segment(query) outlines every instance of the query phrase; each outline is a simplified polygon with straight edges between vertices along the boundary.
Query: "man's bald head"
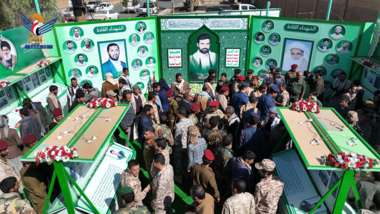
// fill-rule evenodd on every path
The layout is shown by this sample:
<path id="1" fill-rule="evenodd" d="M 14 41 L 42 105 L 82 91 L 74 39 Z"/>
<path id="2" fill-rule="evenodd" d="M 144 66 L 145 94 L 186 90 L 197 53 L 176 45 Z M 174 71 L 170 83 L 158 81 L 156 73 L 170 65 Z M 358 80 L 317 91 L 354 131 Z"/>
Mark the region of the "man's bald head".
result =
<path id="1" fill-rule="evenodd" d="M 301 79 L 303 75 L 301 71 L 298 71 L 297 74 L 297 79 Z"/>

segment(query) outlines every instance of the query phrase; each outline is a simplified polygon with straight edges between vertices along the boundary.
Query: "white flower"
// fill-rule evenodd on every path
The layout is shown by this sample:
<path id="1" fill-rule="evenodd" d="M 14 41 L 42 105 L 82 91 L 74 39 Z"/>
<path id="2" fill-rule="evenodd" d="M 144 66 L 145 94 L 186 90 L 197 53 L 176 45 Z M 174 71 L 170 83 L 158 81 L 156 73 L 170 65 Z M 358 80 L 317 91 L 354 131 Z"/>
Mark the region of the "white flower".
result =
<path id="1" fill-rule="evenodd" d="M 341 155 L 337 155 L 337 160 L 342 160 L 342 156 Z"/>
<path id="2" fill-rule="evenodd" d="M 53 162 L 49 157 L 46 161 L 49 165 Z"/>
<path id="3" fill-rule="evenodd" d="M 355 158 L 357 157 L 357 154 L 355 153 L 351 153 L 351 156 Z"/>
<path id="4" fill-rule="evenodd" d="M 107 102 L 105 106 L 106 106 L 107 109 L 111 107 L 111 104 Z"/>
<path id="5" fill-rule="evenodd" d="M 315 113 L 317 110 L 316 106 L 315 108 L 314 106 L 311 110 L 311 112 Z"/>
<path id="6" fill-rule="evenodd" d="M 67 162 L 71 159 L 69 157 L 65 156 L 62 158 L 62 159 L 63 162 Z"/>
<path id="7" fill-rule="evenodd" d="M 366 162 L 363 164 L 363 168 L 367 169 L 368 167 L 369 169 L 369 164 L 370 163 Z"/>
<path id="8" fill-rule="evenodd" d="M 303 107 L 302 111 L 306 112 L 307 111 L 307 107 Z"/>
<path id="9" fill-rule="evenodd" d="M 300 111 L 300 107 L 297 105 L 295 109 L 295 110 Z"/>
<path id="10" fill-rule="evenodd" d="M 61 161 L 62 158 L 59 156 L 55 156 L 55 160 L 57 161 Z"/>
<path id="11" fill-rule="evenodd" d="M 351 168 L 355 168 L 356 166 L 355 162 L 351 162 L 351 160 L 348 164 L 348 167 Z"/>
<path id="12" fill-rule="evenodd" d="M 78 157 L 78 152 L 74 150 L 72 154 L 74 158 L 75 157 Z"/>
<path id="13" fill-rule="evenodd" d="M 65 148 L 64 150 L 66 153 L 70 153 L 71 151 L 71 149 L 69 148 Z"/>
<path id="14" fill-rule="evenodd" d="M 38 157 L 39 153 L 37 152 L 34 153 L 34 158 Z"/>
<path id="15" fill-rule="evenodd" d="M 101 104 L 101 102 L 97 102 L 96 105 L 96 107 L 99 107 Z"/>
<path id="16" fill-rule="evenodd" d="M 117 107 L 117 103 L 119 102 L 114 102 L 115 107 Z"/>
<path id="17" fill-rule="evenodd" d="M 340 159 L 335 160 L 340 164 L 346 163 L 343 161 L 345 160 Z"/>
<path id="18" fill-rule="evenodd" d="M 350 153 L 349 152 L 345 152 L 345 155 L 350 155 Z"/>
<path id="19" fill-rule="evenodd" d="M 53 146 L 48 146 L 47 148 L 48 150 L 52 150 Z"/>

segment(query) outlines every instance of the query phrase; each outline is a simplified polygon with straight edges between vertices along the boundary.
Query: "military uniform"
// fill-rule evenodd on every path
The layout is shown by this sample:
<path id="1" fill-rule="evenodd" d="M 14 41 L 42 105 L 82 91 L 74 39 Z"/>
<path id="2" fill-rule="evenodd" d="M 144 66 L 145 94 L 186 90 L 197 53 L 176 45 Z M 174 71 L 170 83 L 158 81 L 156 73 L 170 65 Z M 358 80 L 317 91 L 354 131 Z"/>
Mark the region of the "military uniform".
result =
<path id="1" fill-rule="evenodd" d="M 188 138 L 188 127 L 192 125 L 194 125 L 192 121 L 191 120 L 187 118 L 183 118 L 176 124 L 175 129 L 175 138 L 174 136 L 175 142 L 174 152 L 174 157 L 176 172 L 177 175 L 181 175 L 183 171 L 187 164 L 187 160 L 186 155 L 187 144 Z"/>
<path id="2" fill-rule="evenodd" d="M 0 197 L 0 212 L 3 214 L 20 214 L 18 213 L 27 214 L 36 214 L 36 213 L 29 203 L 28 201 L 21 199 L 20 195 L 16 192 L 12 192 L 10 193 L 3 193 Z"/>
<path id="3" fill-rule="evenodd" d="M 165 158 L 165 165 L 171 164 L 170 163 L 170 158 L 168 150 L 162 150 L 161 154 L 163 154 Z M 160 171 L 155 167 L 154 166 L 152 163 L 150 170 L 150 174 L 152 177 L 152 178 L 156 177 L 154 176 Z M 158 154 L 158 152 L 154 152 L 157 154 Z"/>
<path id="4" fill-rule="evenodd" d="M 198 184 L 202 185 L 205 189 L 206 192 L 212 195 L 216 199 L 220 197 L 220 196 L 216 182 L 215 177 L 215 175 L 211 168 L 207 167 L 209 166 L 203 165 L 195 164 L 191 172 L 192 185 Z"/>
<path id="5" fill-rule="evenodd" d="M 166 139 L 168 142 L 169 143 L 165 149 L 169 151 L 169 155 L 170 154 L 172 153 L 172 149 L 169 145 L 173 146 L 174 144 L 174 140 L 173 135 L 170 128 L 163 124 L 156 124 L 152 126 L 155 130 L 155 133 L 157 137 L 160 137 Z"/>
<path id="6" fill-rule="evenodd" d="M 247 104 L 241 107 L 240 112 L 240 119 L 243 119 L 243 116 L 244 112 L 245 112 L 251 109 L 256 107 L 256 105 L 252 103 L 247 103 Z"/>
<path id="7" fill-rule="evenodd" d="M 301 79 L 300 79 L 295 78 L 290 80 L 289 86 L 290 102 L 295 102 L 301 99 L 303 98 L 299 96 L 303 95 L 302 94 L 306 89 L 306 84 L 305 80 Z"/>
<path id="8" fill-rule="evenodd" d="M 291 80 L 296 78 L 296 72 L 291 71 L 287 71 L 289 72 L 286 72 L 285 77 L 285 82 L 288 86 Z"/>
<path id="9" fill-rule="evenodd" d="M 176 116 L 178 107 L 179 107 L 177 101 L 173 99 L 169 104 L 169 109 L 167 113 L 168 118 L 169 122 L 169 128 L 173 131 L 177 121 L 175 120 L 177 120 Z"/>
<path id="10" fill-rule="evenodd" d="M 146 140 L 146 142 L 144 144 L 143 154 L 145 165 L 146 168 L 145 168 L 149 173 L 150 175 L 150 170 L 153 159 L 154 154 L 155 150 L 155 141 L 157 138 L 155 135 L 152 139 Z M 151 175 L 150 178 L 151 179 L 152 179 Z"/>
<path id="11" fill-rule="evenodd" d="M 149 214 L 151 213 L 146 206 L 142 206 L 133 204 L 127 204 L 125 208 L 120 209 L 113 214 L 132 214 L 130 213 L 137 214 Z"/>
<path id="12" fill-rule="evenodd" d="M 279 94 L 277 98 L 277 102 L 281 104 L 281 105 L 285 107 L 288 106 L 289 106 L 289 101 L 290 97 L 289 92 L 287 92 L 286 90 L 284 91 L 280 94 Z"/>
<path id="13" fill-rule="evenodd" d="M 276 214 L 278 201 L 281 196 L 283 192 L 284 184 L 282 180 L 279 177 L 275 176 L 271 177 L 273 178 L 264 178 L 257 184 L 256 189 L 254 194 L 256 206 L 256 212 L 259 213 L 263 213 Z"/>
<path id="14" fill-rule="evenodd" d="M 245 192 L 241 192 L 243 193 L 238 193 L 228 198 L 223 205 L 223 207 L 222 214 L 255 214 L 255 202 L 254 198 L 251 193 Z"/>
<path id="15" fill-rule="evenodd" d="M 146 195 L 149 191 L 146 187 L 142 192 L 141 182 L 138 177 L 133 176 L 133 174 L 128 172 L 129 171 L 124 171 L 121 176 L 121 187 L 125 187 L 128 186 L 132 188 L 135 196 L 135 199 L 136 205 L 141 206 L 143 206 L 142 200 L 146 197 Z"/>
<path id="16" fill-rule="evenodd" d="M 226 137 L 226 133 L 217 129 L 212 129 L 214 130 L 206 130 L 203 135 L 208 143 L 208 148 L 215 154 L 217 154 L 223 145 L 223 139 L 225 135 Z"/>
<path id="17" fill-rule="evenodd" d="M 34 166 L 30 166 L 28 167 L 24 166 L 21 170 L 20 172 L 22 181 L 25 188 L 28 192 L 29 198 L 34 209 L 35 209 L 38 214 L 42 214 L 44 209 L 45 202 L 47 197 L 46 185 L 44 177 L 40 174 Z"/>
<path id="18" fill-rule="evenodd" d="M 153 179 L 151 184 L 152 186 L 152 198 L 151 205 L 155 212 L 155 214 L 160 214 L 171 213 L 171 205 L 174 200 L 175 196 L 174 187 L 174 176 L 173 167 L 169 164 L 168 164 L 164 166 L 164 167 Z M 170 209 L 170 212 L 166 212 L 169 211 Z"/>
<path id="19" fill-rule="evenodd" d="M 189 118 L 193 123 L 195 125 L 199 122 L 197 116 L 195 115 L 190 115 Z"/>
<path id="20" fill-rule="evenodd" d="M 21 181 L 21 179 L 19 175 L 17 174 L 12 166 L 5 158 L 0 156 L 0 181 L 1 181 L 6 178 L 11 177 L 17 177 L 15 178 L 19 181 Z M 20 185 L 19 192 L 22 192 L 22 185 Z M 0 191 L 0 195 L 2 193 L 1 189 Z"/>

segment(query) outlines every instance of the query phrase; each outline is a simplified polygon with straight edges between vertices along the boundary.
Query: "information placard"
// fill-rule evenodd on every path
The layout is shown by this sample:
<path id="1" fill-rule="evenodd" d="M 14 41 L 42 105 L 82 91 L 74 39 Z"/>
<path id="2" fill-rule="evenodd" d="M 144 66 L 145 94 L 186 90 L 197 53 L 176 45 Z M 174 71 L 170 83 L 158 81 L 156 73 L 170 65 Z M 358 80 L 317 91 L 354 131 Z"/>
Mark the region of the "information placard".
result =
<path id="1" fill-rule="evenodd" d="M 240 63 L 239 59 L 240 55 L 240 49 L 226 49 L 226 67 L 239 67 L 239 63 Z"/>
<path id="2" fill-rule="evenodd" d="M 169 67 L 181 67 L 182 65 L 181 49 L 168 49 L 168 53 Z"/>

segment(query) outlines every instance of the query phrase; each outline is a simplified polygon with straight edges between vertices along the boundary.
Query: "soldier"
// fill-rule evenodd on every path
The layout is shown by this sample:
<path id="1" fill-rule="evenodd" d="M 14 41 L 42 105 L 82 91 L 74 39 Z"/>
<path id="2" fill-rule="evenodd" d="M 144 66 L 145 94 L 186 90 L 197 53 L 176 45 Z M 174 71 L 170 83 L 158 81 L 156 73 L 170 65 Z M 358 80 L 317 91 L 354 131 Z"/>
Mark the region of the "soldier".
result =
<path id="1" fill-rule="evenodd" d="M 214 157 L 213 153 L 209 150 L 207 149 L 203 157 L 203 163 L 202 165 L 196 164 L 193 168 L 190 173 L 192 182 L 193 185 L 198 184 L 202 185 L 205 189 L 207 193 L 211 194 L 218 203 L 220 200 L 220 196 L 216 182 L 215 177 L 215 175 L 212 170 L 209 166 L 213 162 L 214 158 Z"/>
<path id="2" fill-rule="evenodd" d="M 229 87 L 225 86 L 224 86 L 220 88 L 221 92 L 222 93 L 217 96 L 217 102 L 218 100 L 220 104 L 220 108 L 224 113 L 226 109 L 226 108 L 228 105 L 228 99 L 229 91 Z"/>
<path id="3" fill-rule="evenodd" d="M 201 107 L 199 103 L 193 103 L 191 106 L 191 113 L 189 117 L 190 121 L 191 119 L 193 123 L 195 126 L 199 121 L 197 116 L 200 112 L 200 109 Z"/>
<path id="4" fill-rule="evenodd" d="M 29 152 L 31 148 L 32 148 L 38 143 L 36 135 L 32 135 L 34 134 L 31 135 L 27 135 L 22 138 L 22 140 L 24 144 L 24 148 L 22 152 L 22 156 L 23 156 L 28 152 Z"/>
<path id="5" fill-rule="evenodd" d="M 214 214 L 214 206 L 215 208 L 214 202 L 215 204 L 214 199 L 210 194 L 206 193 L 202 185 L 198 184 L 197 185 L 193 185 L 190 190 L 190 192 L 191 196 L 194 201 L 195 202 L 189 206 L 191 212 L 187 212 L 186 214 L 190 213 L 193 214 Z"/>
<path id="6" fill-rule="evenodd" d="M 150 126 L 145 129 L 145 134 L 144 136 L 146 140 L 144 144 L 143 155 L 146 168 L 145 168 L 149 173 L 150 174 L 150 171 L 153 155 L 154 157 L 155 143 L 156 145 L 155 140 L 157 139 L 154 128 L 151 126 Z M 152 179 L 151 175 L 150 175 L 150 179 Z"/>
<path id="7" fill-rule="evenodd" d="M 224 189 L 225 186 L 228 182 L 228 178 L 225 176 L 226 170 L 227 165 L 230 159 L 233 158 L 234 153 L 232 149 L 233 136 L 231 134 L 227 134 L 229 135 L 224 136 L 222 141 L 223 145 L 223 147 L 215 156 L 214 169 L 216 180 L 218 184 L 218 186 L 221 192 L 224 192 L 225 188 Z"/>
<path id="8" fill-rule="evenodd" d="M 255 200 L 252 194 L 247 192 L 244 192 L 246 188 L 246 184 L 243 180 L 239 178 L 235 178 L 232 183 L 231 189 L 232 189 L 233 196 L 229 197 L 225 202 L 223 206 L 222 214 L 255 214 Z"/>
<path id="9" fill-rule="evenodd" d="M 151 205 L 155 212 L 155 214 L 159 214 L 172 213 L 171 205 L 174 200 L 175 195 L 174 188 L 174 179 L 173 181 L 174 174 L 172 166 L 169 164 L 165 165 L 165 158 L 163 154 L 156 154 L 153 158 L 153 164 L 159 171 L 157 175 L 153 178 L 152 185 L 152 198 Z"/>
<path id="10" fill-rule="evenodd" d="M 147 105 L 151 105 L 153 108 L 153 112 L 154 112 L 152 116 L 151 114 L 151 118 L 154 123 L 154 124 L 158 124 L 160 123 L 158 109 L 157 104 L 155 102 L 157 98 L 155 93 L 153 92 L 149 92 L 148 99 L 148 101 L 144 103 L 143 102 L 143 106 Z"/>
<path id="11" fill-rule="evenodd" d="M 169 127 L 173 132 L 177 121 L 175 120 L 177 120 L 176 116 L 178 107 L 179 107 L 177 102 L 175 99 L 174 101 L 173 90 L 168 90 L 170 91 L 167 91 L 166 95 L 168 99 L 169 103 L 169 109 L 167 113 L 169 121 Z"/>
<path id="12" fill-rule="evenodd" d="M 5 214 L 14 214 L 18 213 L 29 214 L 37 214 L 34 210 L 30 205 L 28 201 L 21 199 L 21 197 L 19 193 L 18 192 L 20 185 L 21 187 L 19 180 L 18 182 L 16 177 L 10 177 L 3 179 L 0 184 L 0 189 L 3 193 L 0 197 L 0 213 Z"/>
<path id="13" fill-rule="evenodd" d="M 222 143 L 223 137 L 227 134 L 218 129 L 218 121 L 221 119 L 217 116 L 213 116 L 209 119 L 209 123 L 210 129 L 205 130 L 204 135 L 203 135 L 208 143 L 208 148 L 215 154 L 217 154 L 221 148 L 222 147 Z"/>
<path id="14" fill-rule="evenodd" d="M 128 163 L 128 169 L 122 173 L 121 178 L 121 187 L 131 187 L 133 190 L 135 199 L 134 197 L 135 204 L 139 206 L 143 206 L 142 200 L 146 197 L 146 195 L 150 190 L 151 188 L 149 184 L 142 192 L 141 182 L 138 177 L 139 175 L 140 170 L 140 166 L 137 160 L 130 160 Z"/>
<path id="15" fill-rule="evenodd" d="M 44 210 L 44 207 L 47 196 L 46 186 L 44 177 L 37 171 L 36 167 L 37 167 L 36 163 L 28 162 L 23 162 L 23 167 L 20 172 L 22 181 L 25 188 L 28 192 L 28 195 L 32 205 L 34 209 L 38 214 L 42 214 Z"/>
<path id="16" fill-rule="evenodd" d="M 202 122 L 205 124 L 208 124 L 209 120 L 212 116 L 218 116 L 220 120 L 221 119 L 224 117 L 224 113 L 219 109 L 219 105 L 220 105 L 219 101 L 212 101 L 209 106 L 203 114 L 203 118 Z"/>
<path id="17" fill-rule="evenodd" d="M 275 167 L 275 163 L 271 160 L 267 159 L 263 159 L 263 161 L 255 164 L 255 167 L 263 178 L 257 185 L 254 195 L 256 206 L 256 213 L 261 213 L 276 214 L 278 202 L 283 192 L 284 184 L 280 178 L 276 176 L 273 176 L 274 171 Z"/>
<path id="18" fill-rule="evenodd" d="M 291 64 L 291 68 L 287 73 L 286 71 L 285 77 L 285 81 L 286 85 L 289 85 L 291 79 L 297 78 L 296 77 L 296 70 L 298 66 L 297 64 L 293 64 L 292 66 Z"/>
<path id="19" fill-rule="evenodd" d="M 158 138 L 163 138 L 167 140 L 168 144 L 166 148 L 165 149 L 169 151 L 169 154 L 173 153 L 172 152 L 172 148 L 170 147 L 174 146 L 174 140 L 173 135 L 170 128 L 166 125 L 168 121 L 168 117 L 164 114 L 161 114 L 160 117 L 161 124 L 154 124 L 153 127 L 155 129 L 155 133 Z"/>
<path id="20" fill-rule="evenodd" d="M 166 139 L 161 138 L 157 138 L 155 142 L 155 154 L 159 154 L 160 153 L 164 155 L 165 159 L 165 165 L 169 164 L 170 162 L 170 158 L 168 150 L 165 150 L 166 146 L 167 148 L 167 143 Z M 153 179 L 158 172 L 159 172 L 157 168 L 156 168 L 152 165 L 151 164 L 150 173 Z"/>
<path id="21" fill-rule="evenodd" d="M 57 108 L 52 111 L 53 118 L 53 122 L 58 124 L 61 120 L 62 122 L 63 117 L 62 113 L 62 109 L 61 108 Z"/>
<path id="22" fill-rule="evenodd" d="M 19 175 L 17 174 L 12 166 L 5 158 L 5 156 L 7 156 L 9 151 L 8 150 L 8 143 L 5 141 L 0 141 L 0 180 L 2 180 L 6 178 L 11 176 L 16 177 L 19 182 L 21 179 Z M 22 187 L 20 184 L 19 191 L 20 192 L 22 192 Z M 0 194 L 2 193 L 0 190 Z"/>
<path id="23" fill-rule="evenodd" d="M 123 201 L 123 204 L 125 204 L 125 207 L 120 209 L 113 214 L 126 214 L 133 213 L 146 214 L 150 214 L 150 212 L 146 206 L 141 205 L 137 205 L 135 202 L 135 198 L 134 189 L 133 189 L 130 187 L 122 187 L 118 192 L 121 197 Z"/>
<path id="24" fill-rule="evenodd" d="M 246 93 L 248 91 L 249 85 L 249 84 L 243 82 L 243 83 L 239 85 L 239 92 L 235 93 L 232 97 L 231 100 L 231 104 L 235 109 L 237 116 L 240 116 L 240 111 L 241 107 L 248 103 L 249 101 L 248 97 Z"/>
<path id="25" fill-rule="evenodd" d="M 256 108 L 258 100 L 259 99 L 253 96 L 250 96 L 249 98 L 249 102 L 245 105 L 241 107 L 240 112 L 240 117 L 244 122 L 243 114 L 244 116 L 244 113 L 252 109 L 253 109 L 253 112 L 256 113 L 258 112 L 258 109 Z"/>
<path id="26" fill-rule="evenodd" d="M 291 79 L 288 86 L 289 86 L 290 102 L 291 103 L 295 102 L 301 99 L 303 99 L 305 93 L 306 87 L 306 82 L 302 78 L 303 75 L 302 72 L 297 72 L 297 74 L 296 78 Z"/>

